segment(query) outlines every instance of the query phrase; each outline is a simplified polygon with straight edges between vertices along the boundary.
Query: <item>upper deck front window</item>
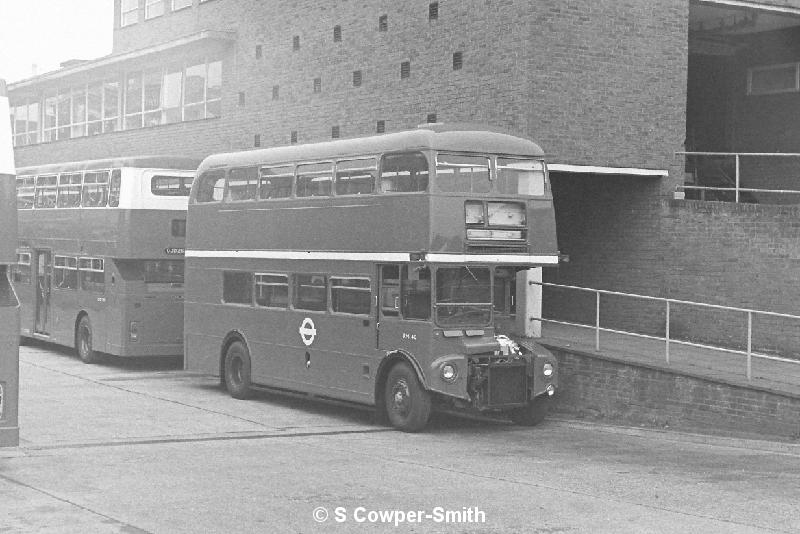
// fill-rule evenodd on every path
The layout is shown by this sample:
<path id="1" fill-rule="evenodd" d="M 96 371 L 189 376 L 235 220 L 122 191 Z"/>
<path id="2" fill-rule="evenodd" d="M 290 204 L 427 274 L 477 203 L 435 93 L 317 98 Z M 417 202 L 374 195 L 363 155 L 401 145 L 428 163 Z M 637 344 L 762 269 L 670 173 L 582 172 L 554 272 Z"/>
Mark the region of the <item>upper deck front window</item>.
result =
<path id="1" fill-rule="evenodd" d="M 477 193 L 488 193 L 491 189 L 489 157 L 483 156 L 472 156 L 445 154 L 439 154 L 437 158 L 436 171 L 436 179 L 439 191 L 448 192 Z"/>
<path id="2" fill-rule="evenodd" d="M 499 193 L 542 196 L 546 193 L 546 177 L 544 164 L 542 160 L 505 158 L 497 157 L 497 187 Z"/>

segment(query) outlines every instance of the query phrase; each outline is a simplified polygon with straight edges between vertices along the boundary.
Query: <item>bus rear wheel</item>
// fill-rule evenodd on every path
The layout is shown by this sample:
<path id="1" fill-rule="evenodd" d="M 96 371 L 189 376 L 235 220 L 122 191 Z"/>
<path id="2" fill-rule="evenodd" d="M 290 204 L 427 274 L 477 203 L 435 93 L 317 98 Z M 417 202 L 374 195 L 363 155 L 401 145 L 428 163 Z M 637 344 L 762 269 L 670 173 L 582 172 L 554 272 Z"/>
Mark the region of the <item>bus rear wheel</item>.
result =
<path id="1" fill-rule="evenodd" d="M 540 396 L 533 399 L 524 407 L 511 411 L 509 415 L 512 422 L 522 426 L 534 426 L 540 424 L 545 418 L 549 412 L 550 400 L 550 396 Z"/>
<path id="2" fill-rule="evenodd" d="M 79 358 L 85 363 L 91 364 L 99 362 L 99 354 L 93 349 L 92 342 L 93 337 L 91 323 L 87 315 L 83 315 L 80 319 L 76 331 L 76 352 Z"/>
<path id="3" fill-rule="evenodd" d="M 251 382 L 251 361 L 248 349 L 242 341 L 234 341 L 228 347 L 226 351 L 224 365 L 224 381 L 227 390 L 232 397 L 238 399 L 247 399 L 252 395 Z"/>
<path id="4" fill-rule="evenodd" d="M 391 425 L 400 430 L 407 432 L 416 432 L 422 430 L 428 422 L 431 412 L 431 400 L 430 395 L 421 385 L 414 371 L 407 362 L 399 362 L 392 367 L 388 374 L 384 392 L 384 401 L 387 416 Z"/>

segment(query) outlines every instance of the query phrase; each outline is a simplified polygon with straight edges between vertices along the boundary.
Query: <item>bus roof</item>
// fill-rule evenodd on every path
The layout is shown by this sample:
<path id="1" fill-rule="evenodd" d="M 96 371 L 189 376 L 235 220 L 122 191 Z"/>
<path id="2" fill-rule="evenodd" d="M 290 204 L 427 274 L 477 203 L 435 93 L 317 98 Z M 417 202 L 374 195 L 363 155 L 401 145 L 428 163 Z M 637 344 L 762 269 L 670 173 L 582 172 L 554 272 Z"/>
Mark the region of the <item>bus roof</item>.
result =
<path id="1" fill-rule="evenodd" d="M 135 156 L 133 157 L 122 157 L 73 162 L 67 162 L 25 167 L 17 170 L 17 175 L 34 174 L 50 174 L 64 172 L 72 172 L 127 167 L 185 170 L 196 170 L 201 161 L 200 159 L 181 156 Z"/>
<path id="2" fill-rule="evenodd" d="M 544 157 L 544 151 L 533 141 L 502 132 L 489 130 L 484 126 L 475 126 L 430 124 L 418 127 L 418 129 L 358 138 L 329 141 L 310 144 L 284 146 L 239 152 L 215 154 L 206 158 L 200 166 L 198 174 L 209 168 L 246 166 L 292 162 L 302 160 L 322 160 L 390 152 L 430 149 L 449 151 L 536 157 Z"/>

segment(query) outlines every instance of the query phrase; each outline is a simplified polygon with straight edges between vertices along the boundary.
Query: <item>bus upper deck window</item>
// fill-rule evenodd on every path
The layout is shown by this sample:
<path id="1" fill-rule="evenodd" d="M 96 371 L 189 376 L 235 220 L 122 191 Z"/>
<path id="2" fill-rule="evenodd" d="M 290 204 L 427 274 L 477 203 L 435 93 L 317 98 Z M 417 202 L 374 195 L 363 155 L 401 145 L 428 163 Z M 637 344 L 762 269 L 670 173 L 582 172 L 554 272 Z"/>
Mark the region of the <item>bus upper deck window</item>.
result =
<path id="1" fill-rule="evenodd" d="M 286 198 L 291 197 L 294 174 L 294 170 L 292 166 L 281 166 L 279 167 L 265 167 L 260 170 L 259 191 L 259 198 L 263 199 Z"/>
<path id="2" fill-rule="evenodd" d="M 362 159 L 360 160 L 345 160 L 337 162 L 336 167 L 336 195 L 367 194 L 372 193 L 377 174 L 377 161 L 374 159 Z"/>
<path id="3" fill-rule="evenodd" d="M 57 207 L 61 208 L 66 207 L 79 207 L 81 202 L 81 183 L 82 177 L 81 173 L 64 173 L 59 176 Z"/>
<path id="4" fill-rule="evenodd" d="M 115 169 L 111 171 L 109 191 L 109 196 L 108 205 L 111 207 L 119 207 L 121 184 L 121 169 Z"/>
<path id="5" fill-rule="evenodd" d="M 151 179 L 151 193 L 158 196 L 188 196 L 190 191 L 192 177 L 188 176 L 166 175 L 154 175 Z"/>
<path id="6" fill-rule="evenodd" d="M 225 186 L 225 176 L 224 171 L 219 169 L 205 172 L 198 178 L 198 188 L 195 201 L 199 203 L 218 202 L 222 200 Z"/>
<path id="7" fill-rule="evenodd" d="M 94 172 L 86 172 L 84 176 L 81 205 L 85 207 L 103 207 L 108 204 L 109 190 L 109 171 L 96 171 Z"/>
<path id="8" fill-rule="evenodd" d="M 298 197 L 319 196 L 328 196 L 332 194 L 332 189 L 333 167 L 332 163 L 322 163 L 318 164 L 297 165 L 297 181 L 296 194 Z"/>
<path id="9" fill-rule="evenodd" d="M 418 192 L 428 190 L 429 171 L 427 158 L 421 152 L 407 152 L 409 153 L 391 154 L 382 157 L 380 185 L 381 183 L 381 192 Z"/>
<path id="10" fill-rule="evenodd" d="M 541 196 L 546 193 L 546 178 L 544 164 L 541 160 L 525 159 L 497 158 L 497 165 L 498 178 L 497 185 L 501 193 Z"/>
<path id="11" fill-rule="evenodd" d="M 249 167 L 247 168 L 241 168 L 231 169 L 228 179 L 228 200 L 232 201 L 253 200 L 256 198 L 257 194 L 259 172 L 257 167 Z"/>
<path id="12" fill-rule="evenodd" d="M 439 154 L 437 158 L 436 173 L 437 188 L 442 191 L 449 192 L 488 193 L 491 188 L 488 157 L 482 156 Z"/>

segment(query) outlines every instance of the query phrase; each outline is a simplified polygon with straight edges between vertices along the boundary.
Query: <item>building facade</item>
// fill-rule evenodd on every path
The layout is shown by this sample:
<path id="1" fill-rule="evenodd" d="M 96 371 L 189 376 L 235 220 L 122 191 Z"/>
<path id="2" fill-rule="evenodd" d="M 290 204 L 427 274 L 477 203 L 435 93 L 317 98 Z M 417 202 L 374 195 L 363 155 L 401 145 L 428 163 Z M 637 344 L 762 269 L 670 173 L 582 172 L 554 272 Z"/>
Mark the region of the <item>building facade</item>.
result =
<path id="1" fill-rule="evenodd" d="M 760 225 L 752 225 L 753 206 L 717 207 L 707 216 L 708 201 L 675 200 L 672 195 L 684 185 L 731 180 L 727 162 L 701 162 L 684 152 L 796 152 L 800 129 L 790 118 L 800 96 L 800 0 L 576 0 L 407 0 L 344 0 L 280 2 L 261 0 L 115 0 L 113 52 L 107 57 L 66 64 L 62 69 L 10 85 L 17 164 L 21 166 L 62 161 L 146 154 L 177 154 L 200 157 L 213 153 L 403 130 L 425 122 L 481 122 L 535 139 L 549 153 L 561 250 L 570 260 L 545 275 L 550 281 L 791 312 L 799 294 L 800 235 L 796 208 L 758 206 Z M 792 172 L 799 160 L 743 162 L 741 186 L 795 189 Z M 760 204 L 794 204 L 800 195 L 774 197 L 751 194 Z M 721 209 L 729 214 L 722 239 L 717 218 Z M 570 313 L 569 306 L 553 298 L 554 313 Z"/>

